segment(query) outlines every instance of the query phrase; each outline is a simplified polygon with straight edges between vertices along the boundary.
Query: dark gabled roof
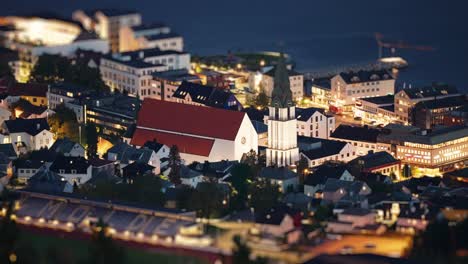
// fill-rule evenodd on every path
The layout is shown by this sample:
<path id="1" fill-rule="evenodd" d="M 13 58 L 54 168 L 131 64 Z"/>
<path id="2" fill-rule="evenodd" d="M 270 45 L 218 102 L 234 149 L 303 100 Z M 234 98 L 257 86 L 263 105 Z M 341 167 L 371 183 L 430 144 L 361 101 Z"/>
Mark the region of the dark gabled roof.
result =
<path id="1" fill-rule="evenodd" d="M 35 136 L 44 130 L 49 130 L 50 128 L 45 118 L 29 119 L 23 119 L 17 118 L 19 119 L 11 120 L 6 120 L 5 123 L 9 133 L 19 133 L 24 132 L 30 135 Z"/>
<path id="2" fill-rule="evenodd" d="M 430 86 L 422 87 L 409 88 L 402 90 L 412 99 L 425 98 L 429 97 L 440 96 L 452 95 L 459 94 L 459 93 L 458 89 L 454 86 L 438 83 L 434 83 Z"/>
<path id="3" fill-rule="evenodd" d="M 211 95 L 217 88 L 196 83 L 189 82 L 183 81 L 182 83 L 173 94 L 173 97 L 178 98 L 184 99 L 187 94 L 190 95 L 192 101 L 197 102 L 195 103 L 207 104 Z"/>
<path id="4" fill-rule="evenodd" d="M 340 141 L 334 140 L 330 140 L 314 138 L 318 141 L 314 143 L 320 147 L 315 147 L 307 148 L 307 150 L 301 151 L 309 160 L 313 160 L 321 158 L 339 154 L 340 152 L 348 143 Z M 301 140 L 302 137 L 298 137 L 298 141 Z"/>
<path id="5" fill-rule="evenodd" d="M 360 70 L 362 71 L 354 72 L 343 72 L 339 74 L 343 79 L 346 83 L 357 83 L 368 82 L 386 80 L 390 80 L 394 78 L 392 76 L 388 71 L 384 70 L 378 70 L 366 71 Z"/>
<path id="6" fill-rule="evenodd" d="M 57 139 L 54 143 L 50 148 L 51 151 L 56 151 L 54 152 L 65 154 L 70 152 L 77 143 L 72 141 L 67 138 L 62 138 L 64 139 Z"/>
<path id="7" fill-rule="evenodd" d="M 33 151 L 30 153 L 29 158 L 31 160 L 35 160 L 43 162 L 53 162 L 56 158 L 58 155 L 59 154 L 55 152 L 45 148 L 41 148 L 43 149 Z"/>
<path id="8" fill-rule="evenodd" d="M 366 126 L 362 127 L 345 125 L 339 125 L 331 135 L 332 138 L 345 139 L 347 140 L 360 141 L 376 143 L 377 142 L 377 138 L 380 133 L 380 129 L 370 128 Z"/>
<path id="9" fill-rule="evenodd" d="M 13 164 L 16 169 L 20 168 L 23 169 L 38 169 L 44 165 L 44 162 L 39 160 L 26 159 L 24 158 L 20 158 L 13 161 Z"/>
<path id="10" fill-rule="evenodd" d="M 325 183 L 328 178 L 332 178 L 339 179 L 347 170 L 345 165 L 337 164 L 324 164 L 320 166 L 314 171 L 314 172 L 306 177 L 304 184 L 307 185 L 314 186 L 320 184 L 325 184 Z"/>
<path id="11" fill-rule="evenodd" d="M 89 164 L 94 167 L 100 167 L 105 166 L 109 164 L 113 163 L 113 161 L 105 160 L 106 159 L 94 158 L 89 160 Z"/>
<path id="12" fill-rule="evenodd" d="M 152 150 L 156 153 L 157 152 L 163 147 L 164 147 L 164 144 L 159 143 L 155 141 L 148 141 L 142 146 Z"/>
<path id="13" fill-rule="evenodd" d="M 8 157 L 17 157 L 17 154 L 14 148 L 13 144 L 9 143 L 5 143 L 7 144 L 0 144 L 0 153 L 2 153 L 6 155 Z"/>
<path id="14" fill-rule="evenodd" d="M 139 175 L 143 175 L 147 173 L 152 171 L 155 167 L 152 166 L 146 163 L 140 162 L 134 162 L 126 166 L 122 169 L 123 171 L 124 176 L 130 175 L 132 176 Z"/>
<path id="15" fill-rule="evenodd" d="M 334 192 L 340 189 L 341 188 L 345 189 L 348 191 L 352 191 L 355 193 L 353 194 L 358 194 L 364 185 L 364 182 L 360 181 L 345 181 L 333 178 L 328 178 L 325 184 L 323 191 L 326 192 Z"/>
<path id="16" fill-rule="evenodd" d="M 254 127 L 255 131 L 256 129 L 257 134 L 267 133 L 268 131 L 268 125 L 267 125 L 264 123 L 256 120 L 252 120 L 251 118 L 251 122 Z"/>
<path id="17" fill-rule="evenodd" d="M 29 177 L 28 182 L 27 189 L 30 190 L 43 193 L 60 193 L 64 191 L 65 187 L 68 183 L 64 178 L 56 173 L 49 170 L 41 169 L 35 174 L 30 178 Z"/>
<path id="18" fill-rule="evenodd" d="M 87 169 L 91 166 L 87 160 L 85 158 L 81 157 L 72 157 L 58 156 L 55 161 L 54 161 L 50 167 L 50 170 L 56 173 L 60 173 L 60 170 L 64 170 L 65 175 L 66 174 L 70 174 L 72 170 L 76 170 L 77 175 L 78 174 L 85 174 L 87 173 Z"/>
<path id="19" fill-rule="evenodd" d="M 365 98 L 359 98 L 359 100 L 365 101 L 378 105 L 386 105 L 393 104 L 394 102 L 394 95 L 386 95 L 384 96 L 373 97 Z"/>
<path id="20" fill-rule="evenodd" d="M 98 35 L 96 33 L 87 31 L 83 31 L 72 41 L 75 42 L 89 40 L 95 40 L 100 39 Z"/>
<path id="21" fill-rule="evenodd" d="M 318 112 L 324 115 L 325 109 L 319 108 L 309 107 L 311 108 L 296 108 L 296 112 L 295 112 L 297 120 L 300 121 L 308 121 L 315 112 Z"/>
<path id="22" fill-rule="evenodd" d="M 107 153 L 113 153 L 117 155 L 117 160 L 124 164 L 128 164 L 134 162 L 139 162 L 148 163 L 154 151 L 151 149 L 145 147 L 141 148 L 136 148 L 125 143 L 121 142 L 115 145 L 109 149 Z"/>
<path id="23" fill-rule="evenodd" d="M 287 168 L 283 167 L 278 168 L 274 167 L 266 167 L 261 169 L 259 177 L 269 179 L 281 180 L 285 180 L 295 178 L 297 177 L 297 174 Z"/>
<path id="24" fill-rule="evenodd" d="M 362 165 L 362 169 L 370 169 L 387 165 L 392 164 L 399 161 L 400 160 L 395 159 L 392 155 L 385 151 L 380 151 L 382 152 L 369 153 L 363 156 L 358 157 L 351 161 L 350 160 L 350 164 L 360 164 L 361 167 Z"/>
<path id="25" fill-rule="evenodd" d="M 180 177 L 184 179 L 189 179 L 201 176 L 204 176 L 201 173 L 195 170 L 190 169 L 188 166 L 182 165 L 180 168 Z"/>
<path id="26" fill-rule="evenodd" d="M 385 128 L 389 130 L 391 133 L 380 134 L 378 139 L 382 142 L 396 141 L 401 142 L 407 142 L 424 144 L 429 145 L 434 145 L 458 139 L 468 136 L 468 127 L 463 125 L 453 126 L 448 127 L 442 126 L 435 127 L 430 131 L 424 130 L 409 126 L 401 126 L 393 124 L 388 124 Z M 426 134 L 421 133 L 424 131 L 426 131 Z"/>
<path id="27" fill-rule="evenodd" d="M 40 106 L 36 106 L 32 104 L 29 101 L 21 99 L 14 103 L 14 108 L 22 111 L 22 114 L 19 116 L 22 118 L 26 118 L 33 114 L 39 115 L 43 113 L 47 110 L 47 107 Z"/>
<path id="28" fill-rule="evenodd" d="M 311 79 L 310 84 L 314 86 L 323 88 L 329 90 L 331 89 L 331 82 L 330 78 L 316 78 L 312 80 Z"/>
<path id="29" fill-rule="evenodd" d="M 158 78 L 171 81 L 188 81 L 201 80 L 199 79 L 201 78 L 196 75 L 191 74 L 185 69 L 180 69 L 176 70 L 172 70 L 159 72 L 153 72 L 152 75 L 154 78 Z"/>
<path id="30" fill-rule="evenodd" d="M 293 217 L 301 212 L 300 211 L 296 209 L 294 209 L 282 204 L 280 204 L 263 213 L 258 214 L 256 217 L 255 222 L 261 224 L 276 225 L 280 225 L 284 218 L 288 215 L 292 217 Z"/>
<path id="31" fill-rule="evenodd" d="M 465 96 L 457 96 L 455 97 L 451 97 L 432 100 L 426 101 L 422 101 L 416 104 L 415 108 L 438 109 L 440 108 L 455 107 L 459 107 L 464 106 L 468 104 L 468 102 Z"/>

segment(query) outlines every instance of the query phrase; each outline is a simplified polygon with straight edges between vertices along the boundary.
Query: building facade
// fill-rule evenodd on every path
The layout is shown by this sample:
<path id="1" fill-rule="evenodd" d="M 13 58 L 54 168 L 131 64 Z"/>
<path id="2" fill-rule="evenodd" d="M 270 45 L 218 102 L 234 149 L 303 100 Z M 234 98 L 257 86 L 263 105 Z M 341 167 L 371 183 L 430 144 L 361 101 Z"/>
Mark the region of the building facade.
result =
<path id="1" fill-rule="evenodd" d="M 119 38 L 120 36 L 119 45 L 119 51 L 122 52 L 139 50 L 141 49 L 158 48 L 162 50 L 174 50 L 182 52 L 184 49 L 184 42 L 182 36 L 172 32 L 170 28 L 164 24 L 156 23 L 157 24 L 152 24 L 136 26 L 125 26 L 120 29 Z"/>

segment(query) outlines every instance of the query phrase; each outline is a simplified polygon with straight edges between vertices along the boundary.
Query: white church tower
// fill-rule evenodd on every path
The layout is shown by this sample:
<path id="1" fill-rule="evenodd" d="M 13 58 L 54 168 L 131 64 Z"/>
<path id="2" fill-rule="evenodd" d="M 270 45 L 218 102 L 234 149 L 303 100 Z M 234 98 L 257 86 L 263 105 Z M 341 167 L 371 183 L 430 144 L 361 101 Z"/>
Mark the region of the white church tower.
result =
<path id="1" fill-rule="evenodd" d="M 288 72 L 285 63 L 283 54 L 282 53 L 280 59 L 276 67 L 274 79 L 274 87 L 272 93 L 272 97 L 271 104 L 269 108 L 268 129 L 268 147 L 266 151 L 266 165 L 270 166 L 274 165 L 280 167 L 294 165 L 299 159 L 299 151 L 297 145 L 297 121 L 295 115 L 295 106 L 292 100 L 292 93 L 290 87 Z"/>

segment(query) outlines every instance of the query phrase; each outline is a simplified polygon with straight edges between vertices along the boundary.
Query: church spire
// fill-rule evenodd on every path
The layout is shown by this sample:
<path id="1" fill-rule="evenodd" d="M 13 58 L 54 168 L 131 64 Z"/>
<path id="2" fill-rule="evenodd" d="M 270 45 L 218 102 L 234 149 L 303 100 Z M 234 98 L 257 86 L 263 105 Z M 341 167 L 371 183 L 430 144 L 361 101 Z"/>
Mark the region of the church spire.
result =
<path id="1" fill-rule="evenodd" d="M 283 53 L 281 53 L 279 60 L 276 66 L 274 80 L 274 87 L 272 92 L 272 96 L 271 105 L 273 107 L 281 108 L 285 108 L 293 106 L 292 93 L 290 87 L 289 77 L 288 70 L 286 67 L 285 60 Z"/>

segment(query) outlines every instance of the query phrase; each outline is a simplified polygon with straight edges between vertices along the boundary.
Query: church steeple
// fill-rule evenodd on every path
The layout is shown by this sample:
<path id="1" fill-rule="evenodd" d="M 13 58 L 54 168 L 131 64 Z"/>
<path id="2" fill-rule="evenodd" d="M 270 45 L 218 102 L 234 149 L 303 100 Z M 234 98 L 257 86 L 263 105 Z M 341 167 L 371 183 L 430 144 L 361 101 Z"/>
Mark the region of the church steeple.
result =
<path id="1" fill-rule="evenodd" d="M 280 57 L 276 66 L 274 80 L 274 88 L 273 86 L 271 105 L 272 107 L 281 108 L 287 108 L 294 105 L 292 98 L 292 93 L 290 88 L 290 84 L 288 70 L 286 67 L 285 59 L 283 53 L 281 53 Z"/>

